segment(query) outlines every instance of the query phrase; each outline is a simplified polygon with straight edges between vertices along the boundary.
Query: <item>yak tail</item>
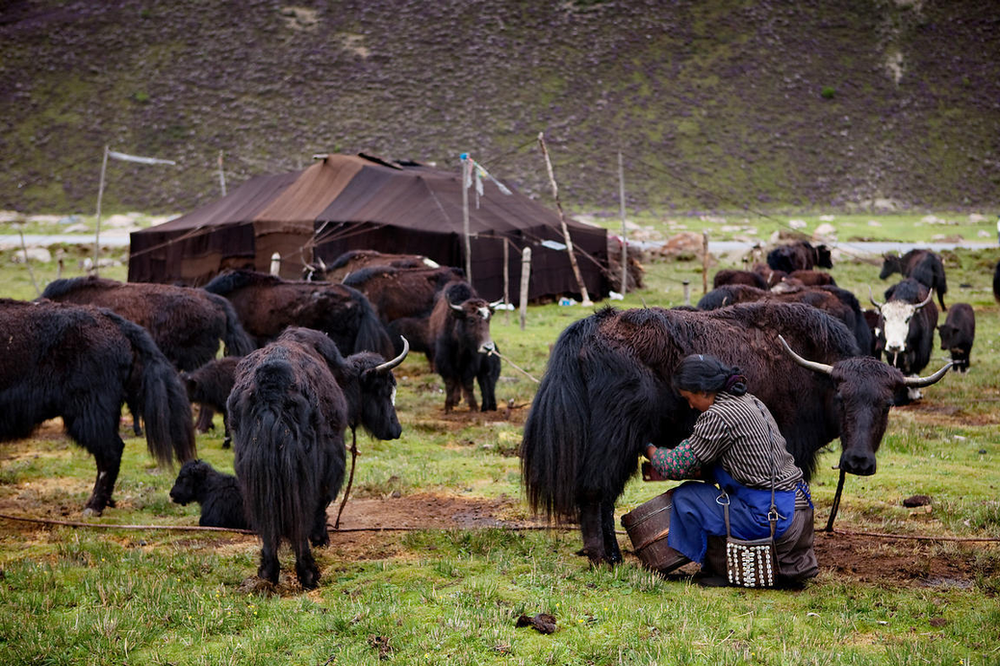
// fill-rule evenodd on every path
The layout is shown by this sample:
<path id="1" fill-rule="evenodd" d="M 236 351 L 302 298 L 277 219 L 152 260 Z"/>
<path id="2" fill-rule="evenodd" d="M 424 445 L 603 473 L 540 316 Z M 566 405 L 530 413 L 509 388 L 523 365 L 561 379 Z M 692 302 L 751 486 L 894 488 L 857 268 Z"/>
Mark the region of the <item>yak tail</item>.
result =
<path id="1" fill-rule="evenodd" d="M 391 359 L 396 355 L 393 344 L 383 324 L 376 314 L 367 297 L 355 288 L 345 287 L 358 307 L 358 328 L 354 348 L 351 353 L 356 353 L 364 351 L 369 351 L 381 354 L 386 359 Z"/>
<path id="2" fill-rule="evenodd" d="M 257 390 L 253 404 L 237 405 L 240 426 L 234 434 L 235 442 L 237 475 L 251 526 L 267 544 L 284 536 L 293 544 L 301 543 L 308 535 L 313 519 L 313 507 L 309 499 L 317 497 L 321 491 L 320 473 L 308 452 L 316 447 L 311 429 L 300 427 L 300 423 L 308 424 L 309 420 L 305 398 L 287 390 L 293 381 L 292 369 L 286 362 L 264 363 L 255 370 Z"/>
<path id="3" fill-rule="evenodd" d="M 234 308 L 228 299 L 212 293 L 208 293 L 210 300 L 223 310 L 226 318 L 226 325 L 223 338 L 226 356 L 245 356 L 254 350 L 256 346 L 243 327 Z"/>
<path id="4" fill-rule="evenodd" d="M 181 462 L 196 458 L 196 448 L 191 408 L 185 388 L 176 370 L 156 345 L 145 329 L 114 314 L 118 321 L 118 325 L 133 347 L 133 363 L 127 396 L 129 405 L 136 408 L 144 421 L 148 451 L 162 466 L 171 466 L 175 457 Z"/>
<path id="5" fill-rule="evenodd" d="M 525 425 L 521 448 L 521 472 L 529 504 L 535 512 L 543 512 L 550 518 L 576 518 L 578 481 L 590 436 L 588 393 L 580 365 L 580 355 L 583 344 L 592 339 L 599 317 L 592 316 L 568 326 L 560 336 L 551 353 L 547 369 L 535 397 Z"/>

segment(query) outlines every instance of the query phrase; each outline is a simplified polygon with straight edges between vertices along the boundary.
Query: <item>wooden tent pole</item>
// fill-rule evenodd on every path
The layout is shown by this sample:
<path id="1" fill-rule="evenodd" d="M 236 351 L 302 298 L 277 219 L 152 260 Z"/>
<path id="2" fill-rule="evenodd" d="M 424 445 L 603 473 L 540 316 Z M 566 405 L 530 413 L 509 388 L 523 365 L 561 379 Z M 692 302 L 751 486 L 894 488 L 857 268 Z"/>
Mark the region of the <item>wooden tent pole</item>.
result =
<path id="1" fill-rule="evenodd" d="M 593 305 L 584 282 L 574 253 L 572 241 L 566 222 L 564 212 L 560 200 L 552 166 L 544 140 L 544 132 L 539 132 L 538 141 L 544 157 L 560 220 L 561 227 L 569 258 L 582 298 L 581 305 L 586 306 Z"/>
<path id="2" fill-rule="evenodd" d="M 628 260 L 627 249 L 627 235 L 626 222 L 625 199 L 625 191 L 623 161 L 622 151 L 618 151 L 619 183 L 620 210 L 621 222 L 622 254 L 621 286 L 620 290 L 623 295 L 627 293 Z"/>
<path id="3" fill-rule="evenodd" d="M 525 247 L 522 253 L 521 278 L 520 285 L 520 299 L 519 303 L 520 317 L 520 327 L 523 332 L 526 325 L 527 307 L 529 296 L 530 273 L 531 267 L 531 247 Z"/>
<path id="4" fill-rule="evenodd" d="M 461 164 L 462 172 L 461 177 L 462 199 L 463 221 L 463 232 L 465 263 L 465 278 L 472 286 L 471 256 L 470 227 L 468 193 L 468 186 L 467 179 L 471 162 L 466 153 L 461 154 Z"/>
<path id="5" fill-rule="evenodd" d="M 505 325 L 509 325 L 510 321 L 510 310 L 508 306 L 510 302 L 509 295 L 509 248 L 510 242 L 507 237 L 503 237 L 503 274 L 504 290 L 503 294 L 505 317 Z"/>
<path id="6" fill-rule="evenodd" d="M 97 202 L 94 251 L 93 270 L 94 276 L 99 275 L 100 235 L 102 198 L 105 185 L 106 168 L 108 160 L 109 146 L 105 145 L 100 175 L 99 190 Z"/>

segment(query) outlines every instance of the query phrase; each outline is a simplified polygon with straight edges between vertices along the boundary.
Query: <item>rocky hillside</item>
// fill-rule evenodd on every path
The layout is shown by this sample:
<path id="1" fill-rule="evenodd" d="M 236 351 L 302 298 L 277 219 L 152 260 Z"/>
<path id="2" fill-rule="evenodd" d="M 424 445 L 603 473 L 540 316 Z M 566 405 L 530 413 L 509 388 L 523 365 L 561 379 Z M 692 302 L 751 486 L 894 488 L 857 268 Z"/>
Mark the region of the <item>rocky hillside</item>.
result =
<path id="1" fill-rule="evenodd" d="M 1000 201 L 1000 17 L 992 2 L 968 0 L 575 0 L 548 2 L 537 0 L 302 0 L 295 5 L 272 1 L 6 0 L 0 14 L 0 209 L 93 212 L 103 148 L 176 160 L 175 168 L 110 162 L 105 206 L 110 210 L 184 211 L 219 196 L 219 152 L 230 189 L 252 175 L 301 168 L 318 152 L 363 152 L 456 167 L 459 153 L 468 152 L 496 175 L 544 199 L 550 196 L 536 135 L 544 130 L 565 204 L 618 211 L 618 150 L 623 152 L 629 206 L 634 210 L 847 207 L 888 200 L 906 208 L 988 206 Z"/>

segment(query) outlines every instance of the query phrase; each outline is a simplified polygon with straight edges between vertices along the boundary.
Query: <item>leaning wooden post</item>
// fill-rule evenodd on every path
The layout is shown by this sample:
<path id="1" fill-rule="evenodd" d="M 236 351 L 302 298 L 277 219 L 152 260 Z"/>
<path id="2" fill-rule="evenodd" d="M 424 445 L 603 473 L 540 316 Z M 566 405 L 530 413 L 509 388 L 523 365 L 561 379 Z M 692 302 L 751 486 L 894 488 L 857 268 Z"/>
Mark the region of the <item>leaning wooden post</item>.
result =
<path id="1" fill-rule="evenodd" d="M 551 163 L 544 140 L 544 132 L 539 132 L 538 140 L 544 157 L 560 220 L 561 227 L 569 258 L 582 298 L 581 306 L 589 306 L 593 305 L 584 282 L 574 253 L 572 241 L 558 193 L 558 188 Z"/>
<path id="2" fill-rule="evenodd" d="M 519 309 L 520 311 L 520 328 L 524 332 L 526 323 L 527 306 L 529 295 L 529 286 L 531 263 L 531 247 L 525 247 L 522 253 Z"/>
<path id="3" fill-rule="evenodd" d="M 622 256 L 621 286 L 620 290 L 623 295 L 627 293 L 628 258 L 627 253 L 627 235 L 625 205 L 625 192 L 623 162 L 623 156 L 621 151 L 618 151 L 619 181 L 620 212 L 621 220 Z"/>
<path id="4" fill-rule="evenodd" d="M 504 289 L 503 293 L 505 320 L 505 325 L 509 325 L 510 313 L 508 306 L 510 302 L 509 295 L 509 239 L 503 236 L 503 277 Z"/>
<path id="5" fill-rule="evenodd" d="M 106 169 L 109 153 L 109 146 L 105 145 L 100 175 L 99 190 L 97 202 L 94 251 L 93 270 L 94 275 L 99 275 L 100 233 L 102 196 L 105 184 Z"/>
<path id="6" fill-rule="evenodd" d="M 690 280 L 684 280 L 682 284 L 683 284 L 683 291 L 684 305 L 689 306 L 691 305 L 690 290 Z"/>
<path id="7" fill-rule="evenodd" d="M 703 231 L 703 246 L 702 269 L 703 294 L 707 293 L 708 280 L 707 277 L 708 273 L 709 241 L 709 233 L 707 229 Z"/>

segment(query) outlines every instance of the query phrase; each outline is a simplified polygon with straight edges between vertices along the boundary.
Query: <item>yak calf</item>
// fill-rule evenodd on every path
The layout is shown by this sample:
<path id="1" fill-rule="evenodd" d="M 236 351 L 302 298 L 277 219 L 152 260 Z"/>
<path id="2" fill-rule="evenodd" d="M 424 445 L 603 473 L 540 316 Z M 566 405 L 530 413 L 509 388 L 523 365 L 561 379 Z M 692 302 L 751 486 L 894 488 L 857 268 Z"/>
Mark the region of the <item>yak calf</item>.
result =
<path id="1" fill-rule="evenodd" d="M 975 316 L 973 308 L 968 303 L 955 303 L 949 311 L 945 323 L 937 327 L 941 340 L 941 349 L 949 351 L 956 371 L 967 372 L 970 363 L 969 359 L 975 336 Z"/>
<path id="2" fill-rule="evenodd" d="M 230 448 L 231 439 L 226 408 L 226 403 L 234 385 L 236 368 L 241 359 L 237 357 L 224 357 L 211 361 L 190 373 L 182 372 L 181 377 L 185 384 L 190 401 L 201 405 L 198 423 L 198 430 L 205 433 L 211 426 L 211 418 L 214 411 L 222 412 L 225 437 L 221 448 Z"/>
<path id="3" fill-rule="evenodd" d="M 194 501 L 201 506 L 200 526 L 209 526 L 239 529 L 249 529 L 242 496 L 235 476 L 218 472 L 208 463 L 199 459 L 185 462 L 169 494 L 173 502 L 184 506 Z"/>

